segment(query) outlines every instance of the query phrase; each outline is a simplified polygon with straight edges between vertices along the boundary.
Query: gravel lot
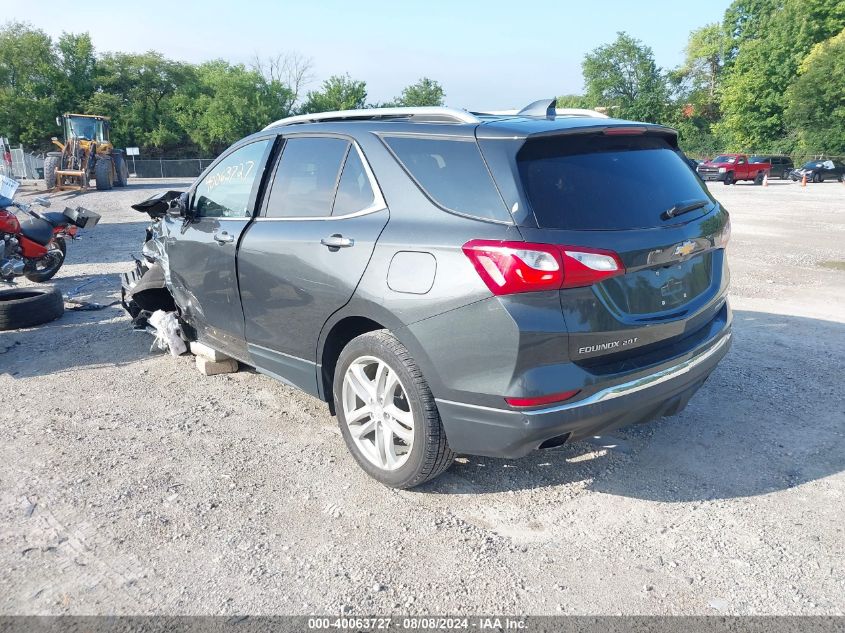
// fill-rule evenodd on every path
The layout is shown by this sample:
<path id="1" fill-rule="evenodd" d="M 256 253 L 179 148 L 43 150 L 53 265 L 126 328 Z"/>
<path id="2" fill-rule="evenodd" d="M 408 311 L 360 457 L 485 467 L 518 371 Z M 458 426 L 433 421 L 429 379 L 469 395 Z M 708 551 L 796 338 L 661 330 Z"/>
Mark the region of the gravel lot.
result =
<path id="1" fill-rule="evenodd" d="M 347 453 L 334 420 L 320 402 L 251 371 L 205 379 L 194 369 L 192 360 L 149 352 L 151 337 L 133 332 L 118 305 L 97 311 L 70 311 L 58 321 L 35 329 L 0 334 L 0 614 L 462 613 L 609 614 L 844 614 L 845 602 L 845 186 L 834 182 L 808 186 L 774 181 L 767 189 L 747 184 L 711 187 L 733 214 L 732 263 L 735 340 L 733 350 L 681 415 L 516 461 L 463 458 L 443 477 L 414 491 L 394 492 L 367 478 Z M 119 272 L 128 268 L 129 252 L 138 250 L 146 219 L 128 206 L 160 189 L 186 187 L 188 182 L 136 181 L 124 191 L 53 195 L 55 206 L 81 203 L 103 214 L 100 225 L 69 246 L 68 262 L 53 282 L 76 300 L 106 304 L 119 297 Z"/>

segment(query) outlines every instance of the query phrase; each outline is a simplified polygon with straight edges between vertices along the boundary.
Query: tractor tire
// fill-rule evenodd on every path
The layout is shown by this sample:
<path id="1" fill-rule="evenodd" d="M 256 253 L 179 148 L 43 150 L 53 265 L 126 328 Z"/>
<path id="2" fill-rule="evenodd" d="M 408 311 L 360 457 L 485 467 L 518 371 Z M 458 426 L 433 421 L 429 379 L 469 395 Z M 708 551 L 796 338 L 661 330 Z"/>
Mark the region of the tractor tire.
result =
<path id="1" fill-rule="evenodd" d="M 95 169 L 95 174 L 96 188 L 99 190 L 110 190 L 113 188 L 114 180 L 114 172 L 112 159 L 108 156 L 100 156 L 96 158 Z"/>
<path id="2" fill-rule="evenodd" d="M 45 158 L 44 163 L 44 173 L 45 187 L 47 190 L 51 190 L 55 188 L 57 184 L 57 175 L 56 173 L 61 163 L 61 153 L 57 152 L 49 152 Z"/>
<path id="3" fill-rule="evenodd" d="M 124 187 L 127 185 L 129 176 L 128 167 L 124 155 L 116 152 L 117 153 L 112 154 L 112 159 L 114 163 L 114 186 L 119 187 Z"/>
<path id="4" fill-rule="evenodd" d="M 55 287 L 44 287 L 40 288 L 17 288 L 6 290 L 0 290 L 0 330 L 8 330 L 32 327 L 59 318 L 64 312 L 64 302 L 61 292 Z"/>

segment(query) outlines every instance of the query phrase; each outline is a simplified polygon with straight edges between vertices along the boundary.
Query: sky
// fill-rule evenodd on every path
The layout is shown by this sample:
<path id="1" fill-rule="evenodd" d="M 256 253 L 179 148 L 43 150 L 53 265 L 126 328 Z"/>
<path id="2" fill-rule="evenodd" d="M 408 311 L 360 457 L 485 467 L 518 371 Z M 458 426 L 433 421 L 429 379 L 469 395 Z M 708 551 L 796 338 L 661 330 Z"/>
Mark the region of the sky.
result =
<path id="1" fill-rule="evenodd" d="M 154 49 L 173 59 L 195 62 L 221 58 L 233 63 L 248 63 L 256 54 L 262 57 L 293 51 L 312 59 L 314 80 L 307 88 L 316 89 L 328 76 L 345 73 L 367 82 L 368 103 L 391 100 L 405 86 L 424 76 L 437 80 L 445 88 L 447 105 L 473 110 L 518 108 L 538 99 L 583 91 L 580 63 L 586 53 L 613 40 L 617 31 L 625 31 L 652 48 L 658 65 L 667 69 L 680 64 L 689 31 L 720 19 L 731 0 L 711 0 L 693 3 L 680 0 L 602 0 L 597 2 L 556 0 L 544 2 L 450 2 L 431 0 L 426 2 L 311 0 L 304 1 L 210 0 L 133 0 L 107 3 L 18 0 L 0 0 L 0 20 L 25 21 L 55 37 L 64 31 L 89 33 L 98 51 L 142 52 Z"/>

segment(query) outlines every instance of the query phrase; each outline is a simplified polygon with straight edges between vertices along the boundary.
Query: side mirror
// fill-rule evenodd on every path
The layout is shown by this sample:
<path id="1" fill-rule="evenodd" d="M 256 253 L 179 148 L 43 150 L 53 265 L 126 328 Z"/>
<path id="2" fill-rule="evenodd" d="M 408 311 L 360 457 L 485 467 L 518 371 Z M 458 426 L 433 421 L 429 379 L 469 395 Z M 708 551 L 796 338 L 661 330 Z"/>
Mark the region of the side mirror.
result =
<path id="1" fill-rule="evenodd" d="M 189 220 L 193 219 L 194 214 L 190 208 L 189 201 L 190 201 L 188 193 L 184 192 L 170 201 L 170 206 L 169 213 L 174 216 L 182 217 Z"/>

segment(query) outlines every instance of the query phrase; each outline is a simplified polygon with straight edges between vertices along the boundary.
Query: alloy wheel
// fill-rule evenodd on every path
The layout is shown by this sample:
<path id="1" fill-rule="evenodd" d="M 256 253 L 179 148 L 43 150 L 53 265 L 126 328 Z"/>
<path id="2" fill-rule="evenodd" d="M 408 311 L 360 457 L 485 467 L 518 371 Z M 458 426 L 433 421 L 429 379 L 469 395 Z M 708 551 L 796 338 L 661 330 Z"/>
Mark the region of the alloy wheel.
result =
<path id="1" fill-rule="evenodd" d="M 344 417 L 354 443 L 366 459 L 378 468 L 389 471 L 396 470 L 405 464 L 413 449 L 414 419 L 406 391 L 396 372 L 382 360 L 373 356 L 364 356 L 355 359 L 349 366 L 343 378 L 342 401 Z"/>

